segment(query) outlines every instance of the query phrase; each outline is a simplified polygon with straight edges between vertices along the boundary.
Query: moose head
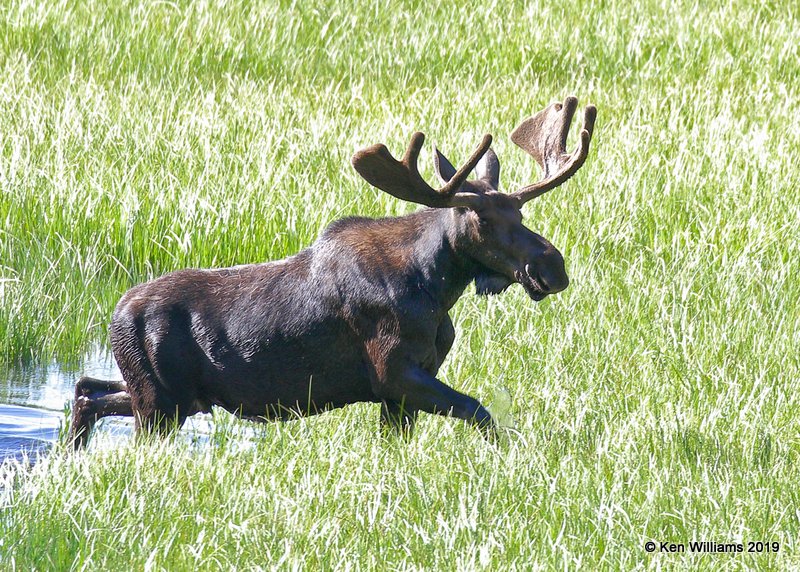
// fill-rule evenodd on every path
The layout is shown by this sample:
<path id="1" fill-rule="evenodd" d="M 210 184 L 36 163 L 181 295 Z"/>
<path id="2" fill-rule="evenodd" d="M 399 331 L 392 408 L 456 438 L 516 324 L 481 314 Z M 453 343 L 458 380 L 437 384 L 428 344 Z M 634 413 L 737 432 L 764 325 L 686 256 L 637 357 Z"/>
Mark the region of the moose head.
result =
<path id="1" fill-rule="evenodd" d="M 570 96 L 562 103 L 555 103 L 521 123 L 511 135 L 512 141 L 533 157 L 543 169 L 544 175 L 541 180 L 509 194 L 499 192 L 499 160 L 491 147 L 492 137 L 487 135 L 467 162 L 458 171 L 439 150 L 435 149 L 434 168 L 442 187 L 437 190 L 428 185 L 419 174 L 417 161 L 425 136 L 418 132 L 414 134 L 402 161 L 397 161 L 382 143 L 360 150 L 351 161 L 359 174 L 372 185 L 398 198 L 435 208 L 453 208 L 454 249 L 476 263 L 475 283 L 478 294 L 497 294 L 515 282 L 521 284 L 532 299 L 538 301 L 551 294 L 564 290 L 569 282 L 561 253 L 547 240 L 524 226 L 521 209 L 525 203 L 559 186 L 577 172 L 587 157 L 596 117 L 596 108 L 590 105 L 585 108 L 579 147 L 572 153 L 567 152 L 566 143 L 570 126 L 578 105 L 577 98 Z M 477 179 L 466 180 L 474 168 Z"/>

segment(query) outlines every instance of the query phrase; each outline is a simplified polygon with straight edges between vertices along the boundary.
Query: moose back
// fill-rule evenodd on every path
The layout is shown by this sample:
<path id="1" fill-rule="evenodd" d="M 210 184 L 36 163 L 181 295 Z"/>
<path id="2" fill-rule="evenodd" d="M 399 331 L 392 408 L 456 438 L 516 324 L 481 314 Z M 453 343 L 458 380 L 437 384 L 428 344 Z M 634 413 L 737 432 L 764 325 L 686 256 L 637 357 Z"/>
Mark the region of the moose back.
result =
<path id="1" fill-rule="evenodd" d="M 83 447 L 96 420 L 107 415 L 134 416 L 136 429 L 164 432 L 197 412 L 208 412 L 213 405 L 254 420 L 282 419 L 311 414 L 357 402 L 380 402 L 380 424 L 389 431 L 410 434 L 419 411 L 458 417 L 487 430 L 493 426 L 492 417 L 479 401 L 451 388 L 435 377 L 456 336 L 448 312 L 472 281 L 479 295 L 497 294 L 518 282 L 535 302 L 568 286 L 563 257 L 551 243 L 522 225 L 521 208 L 526 202 L 562 184 L 580 168 L 587 156 L 596 115 L 594 106 L 586 106 L 580 144 L 573 153 L 566 152 L 566 139 L 578 100 L 570 96 L 524 121 L 512 134 L 511 140 L 535 158 L 545 173 L 541 180 L 510 194 L 499 193 L 499 163 L 487 134 L 471 158 L 457 171 L 437 149 L 434 154 L 435 172 L 443 186 L 435 190 L 420 177 L 416 163 L 425 136 L 416 132 L 400 162 L 381 143 L 355 153 L 352 166 L 369 184 L 398 198 L 430 207 L 406 216 L 377 219 L 345 218 L 330 225 L 313 245 L 285 260 L 220 269 L 177 271 L 132 288 L 118 302 L 110 325 L 111 346 L 124 381 L 106 381 L 83 376 L 76 385 L 71 435 L 75 448 Z M 466 180 L 474 169 L 478 178 Z"/>

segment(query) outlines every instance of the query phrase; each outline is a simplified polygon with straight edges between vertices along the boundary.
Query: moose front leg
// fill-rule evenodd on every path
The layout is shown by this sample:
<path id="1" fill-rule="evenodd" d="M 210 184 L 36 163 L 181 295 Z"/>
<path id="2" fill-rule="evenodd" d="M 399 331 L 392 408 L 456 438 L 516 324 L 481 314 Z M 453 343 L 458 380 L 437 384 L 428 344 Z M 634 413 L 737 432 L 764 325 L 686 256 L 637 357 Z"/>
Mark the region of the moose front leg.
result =
<path id="1" fill-rule="evenodd" d="M 457 391 L 443 383 L 423 368 L 418 366 L 411 366 L 396 375 L 380 388 L 385 402 L 402 403 L 404 408 L 411 411 L 418 410 L 441 415 L 450 415 L 464 420 L 482 429 L 486 435 L 490 435 L 495 425 L 491 416 L 478 400 Z"/>
<path id="2" fill-rule="evenodd" d="M 418 412 L 408 407 L 403 403 L 398 402 L 391 400 L 382 400 L 381 405 L 380 422 L 381 428 L 384 434 L 393 433 L 401 436 L 407 439 L 412 436 Z"/>
<path id="3" fill-rule="evenodd" d="M 446 313 L 436 332 L 435 344 L 436 354 L 434 368 L 430 373 L 435 376 L 453 345 L 455 340 L 455 328 L 449 316 Z"/>

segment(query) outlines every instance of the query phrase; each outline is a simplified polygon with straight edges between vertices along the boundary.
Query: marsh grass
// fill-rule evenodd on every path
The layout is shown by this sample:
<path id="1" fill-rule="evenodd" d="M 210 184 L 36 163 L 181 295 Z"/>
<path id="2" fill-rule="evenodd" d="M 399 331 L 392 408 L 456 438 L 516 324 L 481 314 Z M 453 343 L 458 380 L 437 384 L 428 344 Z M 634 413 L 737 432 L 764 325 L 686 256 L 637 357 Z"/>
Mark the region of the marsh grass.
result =
<path id="1" fill-rule="evenodd" d="M 131 285 L 177 268 L 217 266 L 281 258 L 309 245 L 328 222 L 345 215 L 393 216 L 416 208 L 370 189 L 348 166 L 355 149 L 381 140 L 399 154 L 413 130 L 422 130 L 458 163 L 486 131 L 495 134 L 505 190 L 538 177 L 533 161 L 508 142 L 507 135 L 523 116 L 572 91 L 601 111 L 590 160 L 565 187 L 525 207 L 527 224 L 554 242 L 565 255 L 573 285 L 557 297 L 534 305 L 517 289 L 490 300 L 467 294 L 454 309 L 457 342 L 439 377 L 485 400 L 498 384 L 510 388 L 518 430 L 491 446 L 457 422 L 427 417 L 408 446 L 377 439 L 375 409 L 362 405 L 304 421 L 264 426 L 250 448 L 218 432 L 214 446 L 195 448 L 180 440 L 138 442 L 77 456 L 53 455 L 28 469 L 7 465 L 0 523 L 0 565 L 20 569 L 206 568 L 479 569 L 785 568 L 798 566 L 798 384 L 800 237 L 800 132 L 797 127 L 800 26 L 792 3 L 559 2 L 461 4 L 394 3 L 350 4 L 335 0 L 305 3 L 8 2 L 0 10 L 0 354 L 4 361 L 78 358 L 91 344 L 106 341 L 106 325 L 116 300 Z M 778 555 L 646 554 L 648 541 L 780 541 Z M 239 424 L 220 415 L 220 432 Z"/>

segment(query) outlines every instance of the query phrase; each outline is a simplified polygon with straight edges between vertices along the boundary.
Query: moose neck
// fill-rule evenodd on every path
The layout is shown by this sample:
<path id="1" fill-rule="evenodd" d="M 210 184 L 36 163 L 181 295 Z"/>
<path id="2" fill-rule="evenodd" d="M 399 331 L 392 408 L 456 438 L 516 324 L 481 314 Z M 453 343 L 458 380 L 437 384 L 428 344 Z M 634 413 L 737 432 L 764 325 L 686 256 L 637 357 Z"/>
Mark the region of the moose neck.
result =
<path id="1" fill-rule="evenodd" d="M 414 251 L 413 262 L 414 269 L 421 275 L 423 289 L 447 311 L 457 302 L 470 282 L 474 280 L 479 270 L 479 266 L 461 251 L 460 245 L 466 240 L 466 230 L 463 217 L 456 209 L 446 208 L 421 210 L 409 216 L 420 218 L 419 234 L 415 237 L 413 247 Z"/>

